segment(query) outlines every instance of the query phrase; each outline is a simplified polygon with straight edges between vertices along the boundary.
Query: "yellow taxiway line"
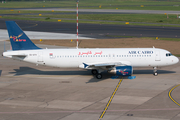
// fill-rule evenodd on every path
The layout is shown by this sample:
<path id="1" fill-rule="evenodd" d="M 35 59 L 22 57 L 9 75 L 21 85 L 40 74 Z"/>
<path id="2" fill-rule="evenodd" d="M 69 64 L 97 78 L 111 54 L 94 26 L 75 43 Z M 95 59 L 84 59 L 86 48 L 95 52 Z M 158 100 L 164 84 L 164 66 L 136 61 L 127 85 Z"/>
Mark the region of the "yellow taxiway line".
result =
<path id="1" fill-rule="evenodd" d="M 121 79 L 120 80 L 117 85 L 115 89 L 108 102 L 105 108 L 104 109 L 104 110 L 101 115 L 100 114 L 99 120 L 103 118 L 103 117 L 106 112 L 106 111 L 108 108 L 110 104 L 111 103 L 114 96 L 120 85 L 123 80 L 123 78 Z"/>
<path id="2" fill-rule="evenodd" d="M 169 91 L 168 95 L 171 100 L 177 105 L 180 107 L 180 104 L 172 98 L 171 94 L 173 90 L 179 86 L 180 86 L 180 84 L 179 84 L 175 86 Z"/>

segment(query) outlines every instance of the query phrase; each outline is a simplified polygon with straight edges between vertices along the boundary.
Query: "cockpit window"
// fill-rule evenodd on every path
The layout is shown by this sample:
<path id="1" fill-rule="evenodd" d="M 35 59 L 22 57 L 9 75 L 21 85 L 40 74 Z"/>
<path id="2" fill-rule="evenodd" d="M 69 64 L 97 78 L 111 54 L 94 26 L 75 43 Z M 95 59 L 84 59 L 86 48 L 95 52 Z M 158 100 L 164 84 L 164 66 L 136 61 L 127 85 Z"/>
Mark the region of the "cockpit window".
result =
<path id="1" fill-rule="evenodd" d="M 171 56 L 173 55 L 170 53 L 166 53 L 166 57 Z"/>

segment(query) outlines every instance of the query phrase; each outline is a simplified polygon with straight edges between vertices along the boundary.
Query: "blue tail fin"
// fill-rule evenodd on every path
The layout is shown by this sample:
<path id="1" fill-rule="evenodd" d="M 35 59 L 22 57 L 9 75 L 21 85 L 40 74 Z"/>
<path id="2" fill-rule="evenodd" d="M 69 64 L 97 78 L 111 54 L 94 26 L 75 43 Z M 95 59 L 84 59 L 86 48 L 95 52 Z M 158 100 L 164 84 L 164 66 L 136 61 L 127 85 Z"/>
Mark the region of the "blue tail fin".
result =
<path id="1" fill-rule="evenodd" d="M 27 50 L 38 49 L 42 49 L 38 47 L 28 38 L 28 37 L 21 29 L 14 21 L 6 21 L 6 24 L 9 35 L 10 41 L 12 46 L 12 50 Z"/>

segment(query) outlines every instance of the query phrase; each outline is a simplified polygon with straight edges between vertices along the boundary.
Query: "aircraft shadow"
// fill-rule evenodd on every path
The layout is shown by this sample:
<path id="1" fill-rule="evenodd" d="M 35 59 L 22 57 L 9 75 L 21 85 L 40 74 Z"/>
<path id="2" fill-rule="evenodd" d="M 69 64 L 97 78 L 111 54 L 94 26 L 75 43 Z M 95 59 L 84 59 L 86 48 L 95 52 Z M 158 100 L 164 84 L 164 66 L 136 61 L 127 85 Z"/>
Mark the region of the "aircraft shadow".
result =
<path id="1" fill-rule="evenodd" d="M 153 70 L 133 70 L 133 74 L 135 75 L 136 74 L 153 74 Z M 161 70 L 157 70 L 157 73 L 160 74 L 164 74 L 177 73 L 175 71 Z"/>
<path id="2" fill-rule="evenodd" d="M 16 74 L 13 76 L 27 75 L 25 74 L 40 75 L 91 75 L 91 73 L 86 71 L 42 71 L 34 68 L 26 67 L 21 67 L 18 69 L 14 69 L 15 72 L 9 72 L 12 74 Z"/>
<path id="3" fill-rule="evenodd" d="M 14 69 L 15 72 L 9 72 L 12 74 L 16 74 L 13 76 L 27 75 L 25 74 L 40 75 L 92 75 L 90 70 L 84 71 L 86 70 L 78 71 L 80 70 L 68 71 L 42 71 L 34 68 L 26 67 L 21 67 L 18 69 Z M 102 79 L 97 79 L 93 74 L 93 78 L 92 78 L 87 82 L 85 83 L 89 83 L 98 82 L 108 79 L 113 77 L 111 76 L 115 76 L 117 75 L 110 74 L 106 72 L 104 72 L 102 73 L 103 77 Z M 153 74 L 153 70 L 134 70 L 133 72 L 133 76 L 136 76 L 138 74 Z M 158 74 L 166 74 L 177 73 L 174 71 L 162 70 L 158 70 Z M 115 78 L 117 79 L 121 79 L 122 77 L 122 76 L 117 77 L 119 78 Z M 124 79 L 128 79 L 127 77 L 123 77 L 123 80 Z M 0 73 L 2 72 L 1 70 Z"/>
<path id="4" fill-rule="evenodd" d="M 18 69 L 14 69 L 15 72 L 11 72 L 9 73 L 14 73 L 16 75 L 34 74 L 37 75 L 91 75 L 91 71 L 90 70 L 86 70 L 85 72 L 85 70 L 79 71 L 80 70 L 68 71 L 42 71 L 34 68 L 28 67 L 21 67 Z M 153 74 L 153 70 L 133 70 L 133 75 L 140 74 Z M 161 70 L 156 71 L 159 73 L 157 74 L 165 74 L 176 73 L 175 71 Z M 102 73 L 102 74 L 108 77 L 113 75 L 106 72 L 105 72 Z M 3 70 L 0 70 L 0 75 L 2 71 Z"/>
<path id="5" fill-rule="evenodd" d="M 128 79 L 128 76 L 118 76 L 112 74 L 106 73 L 108 72 L 104 72 L 102 73 L 103 77 L 102 79 L 97 79 L 95 76 L 87 82 L 85 83 L 88 83 L 99 82 L 110 78 L 115 79 L 121 79 L 123 77 L 123 79 Z M 135 76 L 139 74 L 152 74 L 153 76 L 153 70 L 133 70 L 133 75 L 131 76 Z M 159 73 L 157 74 L 166 74 L 177 73 L 174 71 L 160 70 L 156 71 Z"/>

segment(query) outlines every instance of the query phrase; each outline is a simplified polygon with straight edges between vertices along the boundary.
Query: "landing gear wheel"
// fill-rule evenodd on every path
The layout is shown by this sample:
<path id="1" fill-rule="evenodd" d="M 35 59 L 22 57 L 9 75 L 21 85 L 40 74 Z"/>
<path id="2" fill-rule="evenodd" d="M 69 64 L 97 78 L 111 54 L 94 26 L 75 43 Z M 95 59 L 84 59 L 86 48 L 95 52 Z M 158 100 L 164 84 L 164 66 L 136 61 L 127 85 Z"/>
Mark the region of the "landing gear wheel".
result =
<path id="1" fill-rule="evenodd" d="M 159 74 L 156 72 L 155 71 L 154 76 L 157 76 Z"/>
<path id="2" fill-rule="evenodd" d="M 157 71 L 157 67 L 153 67 L 154 70 L 153 73 L 154 71 L 153 75 L 156 76 L 158 75 Z"/>
<path id="3" fill-rule="evenodd" d="M 96 74 L 96 77 L 97 79 L 101 79 L 102 78 L 102 74 L 98 74 L 100 73 Z"/>
<path id="4" fill-rule="evenodd" d="M 95 69 L 94 69 L 90 72 L 94 75 L 98 74 L 98 71 Z"/>

